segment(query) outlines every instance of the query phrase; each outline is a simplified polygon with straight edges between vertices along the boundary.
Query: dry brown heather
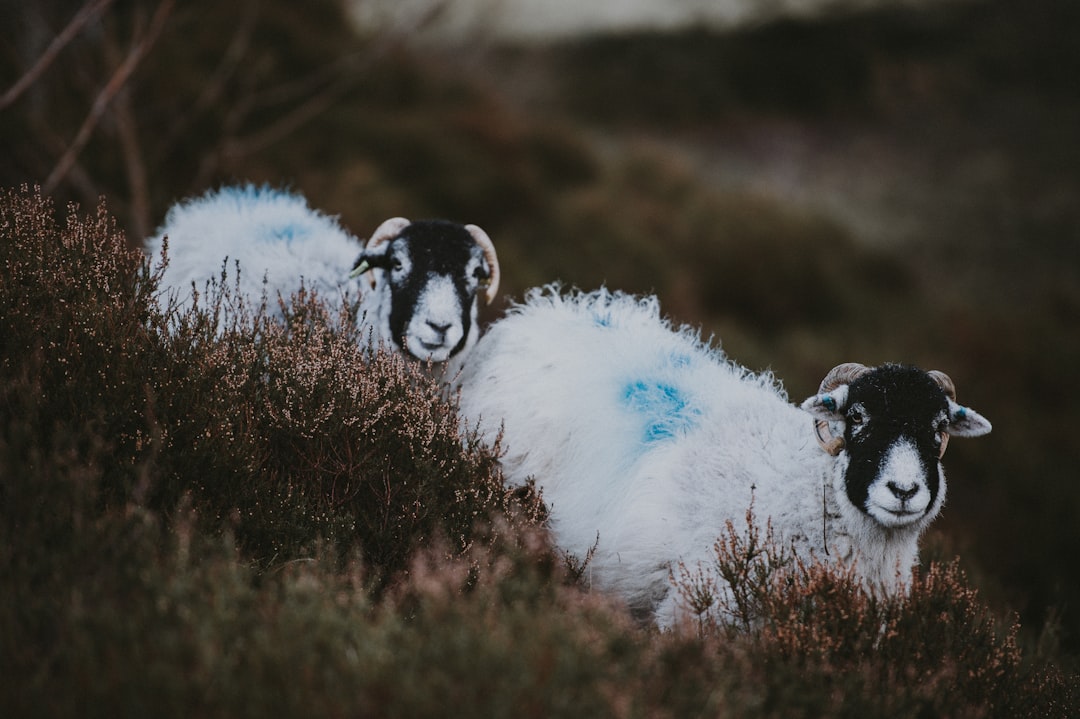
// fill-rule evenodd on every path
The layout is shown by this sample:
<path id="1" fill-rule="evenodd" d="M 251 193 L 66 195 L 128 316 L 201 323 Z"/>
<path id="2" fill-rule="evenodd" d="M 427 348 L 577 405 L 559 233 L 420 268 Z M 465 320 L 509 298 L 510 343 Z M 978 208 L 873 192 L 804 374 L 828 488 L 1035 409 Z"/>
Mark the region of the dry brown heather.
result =
<path id="1" fill-rule="evenodd" d="M 536 503 L 502 491 L 495 449 L 461 434 L 456 409 L 422 373 L 395 355 L 358 350 L 354 324 L 307 294 L 288 299 L 288 325 L 274 325 L 260 308 L 240 307 L 226 288 L 209 288 L 195 310 L 158 309 L 155 272 L 130 250 L 104 207 L 84 216 L 72 207 L 61 224 L 49 199 L 24 186 L 0 197 L 0 716 L 243 716 L 828 717 L 1067 717 L 1077 712 L 1076 677 L 1039 650 L 1017 646 L 1017 623 L 990 610 L 954 564 L 932 564 L 918 575 L 906 602 L 867 598 L 845 572 L 795 561 L 766 533 L 729 524 L 712 567 L 676 569 L 678 589 L 701 610 L 719 595 L 707 582 L 722 576 L 736 587 L 728 624 L 700 620 L 668 635 L 634 624 L 623 608 L 583 588 L 588 558 L 562 558 L 548 546 Z"/>

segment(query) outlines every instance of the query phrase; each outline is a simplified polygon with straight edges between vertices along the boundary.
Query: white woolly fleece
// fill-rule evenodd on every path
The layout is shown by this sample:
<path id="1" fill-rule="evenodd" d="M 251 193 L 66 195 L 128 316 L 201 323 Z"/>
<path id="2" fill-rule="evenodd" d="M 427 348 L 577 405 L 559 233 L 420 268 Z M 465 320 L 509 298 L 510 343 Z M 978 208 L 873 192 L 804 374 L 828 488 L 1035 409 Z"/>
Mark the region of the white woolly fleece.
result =
<path id="1" fill-rule="evenodd" d="M 144 245 L 152 259 L 159 259 L 164 237 L 169 237 L 168 265 L 162 277 L 161 289 L 176 295 L 182 310 L 192 303 L 192 284 L 202 294 L 209 280 L 220 281 L 224 264 L 226 286 L 237 284 L 236 268 L 239 264 L 239 290 L 252 307 L 259 305 L 265 293 L 268 312 L 281 317 L 278 295 L 286 299 L 303 287 L 317 292 L 324 300 L 359 301 L 357 322 L 372 327 L 371 339 L 433 364 L 430 372 L 440 381 L 452 381 L 477 338 L 476 303 L 472 303 L 470 332 L 464 337 L 460 299 L 449 280 L 434 276 L 418 297 L 405 334 L 405 348 L 389 328 L 393 302 L 391 288 L 384 269 L 375 267 L 359 280 L 348 277 L 364 248 L 361 242 L 341 227 L 336 219 L 311 208 L 302 195 L 249 184 L 223 188 L 174 205 L 167 214 L 165 222 Z M 464 339 L 462 349 L 452 358 L 448 353 Z M 462 268 L 470 278 L 475 267 Z"/>
<path id="2" fill-rule="evenodd" d="M 676 621 L 677 593 L 669 589 L 669 567 L 681 560 L 691 567 L 711 562 L 714 543 L 729 519 L 739 528 L 751 503 L 762 526 L 769 519 L 779 539 L 805 557 L 858 560 L 858 570 L 870 581 L 894 587 L 897 573 L 906 578 L 915 559 L 916 530 L 886 536 L 846 500 L 839 461 L 821 450 L 813 434 L 813 418 L 788 402 L 785 391 L 770 374 L 754 374 L 730 361 L 689 327 L 674 327 L 659 315 L 658 300 L 602 291 L 564 295 L 554 286 L 533 291 L 503 319 L 491 326 L 472 353 L 462 375 L 461 413 L 491 438 L 505 427 L 503 466 L 508 482 L 519 485 L 534 477 L 550 510 L 553 533 L 562 548 L 582 559 L 596 543 L 597 548 L 586 574 L 594 585 L 622 596 L 635 611 L 654 614 L 661 627 Z"/>
<path id="3" fill-rule="evenodd" d="M 169 244 L 169 264 L 163 276 L 162 287 L 176 293 L 183 307 L 190 304 L 192 282 L 201 294 L 208 280 L 220 278 L 224 261 L 228 284 L 235 282 L 237 263 L 240 269 L 239 289 L 254 305 L 260 301 L 265 289 L 269 310 L 277 312 L 277 293 L 287 298 L 302 285 L 328 299 L 339 297 L 345 292 L 358 292 L 362 284 L 347 277 L 362 248 L 361 242 L 340 227 L 336 219 L 311 208 L 302 196 L 269 188 L 246 185 L 225 188 L 176 204 L 168 211 L 165 222 L 146 243 L 146 251 L 153 259 L 160 255 L 163 238 L 167 235 Z"/>

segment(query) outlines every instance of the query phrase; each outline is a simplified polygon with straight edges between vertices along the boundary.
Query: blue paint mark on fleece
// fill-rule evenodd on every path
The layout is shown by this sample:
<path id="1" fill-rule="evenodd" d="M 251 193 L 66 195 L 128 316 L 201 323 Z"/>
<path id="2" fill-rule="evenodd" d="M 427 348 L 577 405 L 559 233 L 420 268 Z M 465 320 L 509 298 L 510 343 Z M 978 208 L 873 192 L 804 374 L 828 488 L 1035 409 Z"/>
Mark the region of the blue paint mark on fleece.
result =
<path id="1" fill-rule="evenodd" d="M 315 213 L 308 207 L 307 202 L 302 196 L 289 191 L 276 189 L 267 184 L 257 185 L 249 183 L 243 185 L 223 187 L 216 193 L 208 193 L 204 202 L 211 205 L 224 204 L 246 216 L 252 215 L 265 217 L 264 210 L 270 210 L 269 216 L 284 215 L 285 219 L 279 224 L 268 224 L 263 220 L 257 230 L 258 241 L 270 244 L 284 243 L 288 244 L 296 240 L 302 240 L 312 234 Z"/>
<path id="2" fill-rule="evenodd" d="M 673 438 L 690 430 L 697 424 L 701 411 L 689 406 L 689 401 L 684 392 L 677 387 L 663 382 L 638 380 L 630 383 L 624 388 L 623 399 L 629 409 L 641 415 L 645 421 L 643 440 L 646 444 Z"/>
<path id="3" fill-rule="evenodd" d="M 264 228 L 262 239 L 268 242 L 279 242 L 283 241 L 287 244 L 292 242 L 295 239 L 302 239 L 309 234 L 309 228 L 303 225 L 296 223 L 288 223 L 281 226 L 271 226 Z"/>
<path id="4" fill-rule="evenodd" d="M 672 367 L 680 369 L 690 367 L 693 361 L 689 354 L 681 353 L 674 353 L 669 357 L 669 362 Z"/>

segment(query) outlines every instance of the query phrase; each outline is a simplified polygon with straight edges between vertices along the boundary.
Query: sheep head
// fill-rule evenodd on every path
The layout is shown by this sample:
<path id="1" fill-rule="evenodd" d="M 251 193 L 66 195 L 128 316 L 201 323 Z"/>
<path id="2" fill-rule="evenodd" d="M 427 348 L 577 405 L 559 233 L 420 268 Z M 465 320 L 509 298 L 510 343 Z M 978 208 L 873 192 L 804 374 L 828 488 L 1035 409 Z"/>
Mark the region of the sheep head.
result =
<path id="1" fill-rule="evenodd" d="M 383 222 L 369 239 L 350 276 L 355 277 L 366 272 L 372 289 L 382 304 L 377 321 L 384 325 L 380 329 L 404 350 L 418 359 L 442 362 L 474 343 L 478 335 L 476 320 L 478 300 L 480 294 L 489 305 L 497 295 L 500 273 L 494 245 L 486 233 L 476 225 L 462 225 L 442 220 L 412 221 L 398 217 Z"/>
<path id="2" fill-rule="evenodd" d="M 843 488 L 850 503 L 885 527 L 897 527 L 928 521 L 939 510 L 944 498 L 944 476 L 940 464 L 950 435 L 973 437 L 989 433 L 992 425 L 980 414 L 957 403 L 955 386 L 949 377 L 940 371 L 925 372 L 913 367 L 889 365 L 873 368 L 851 363 L 837 366 L 825 377 L 818 392 L 800 406 L 814 417 L 814 429 L 823 450 L 838 458 L 843 477 Z"/>

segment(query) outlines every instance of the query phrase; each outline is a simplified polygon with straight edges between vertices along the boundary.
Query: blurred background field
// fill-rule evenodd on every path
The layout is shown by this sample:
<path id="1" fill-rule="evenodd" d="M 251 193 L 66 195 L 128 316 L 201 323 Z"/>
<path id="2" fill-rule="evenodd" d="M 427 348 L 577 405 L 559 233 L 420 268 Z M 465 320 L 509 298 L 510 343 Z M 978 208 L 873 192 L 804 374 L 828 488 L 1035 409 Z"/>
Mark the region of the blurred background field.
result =
<path id="1" fill-rule="evenodd" d="M 1073 662 L 1080 652 L 1080 520 L 1080 58 L 1080 5 L 1070 0 L 834 3 L 818 8 L 791 0 L 719 17 L 696 14 L 595 27 L 590 32 L 512 33 L 494 0 L 462 14 L 450 3 L 316 0 L 34 2 L 0 2 L 0 91 L 29 75 L 27 86 L 0 99 L 0 186 L 40 183 L 46 195 L 93 209 L 103 195 L 133 248 L 160 223 L 171 202 L 225 182 L 249 180 L 293 187 L 363 237 L 387 216 L 444 217 L 482 225 L 498 246 L 507 297 L 484 318 L 490 321 L 526 288 L 551 281 L 656 293 L 669 316 L 713 334 L 733 358 L 754 369 L 773 368 L 796 400 L 812 393 L 826 370 L 843 361 L 902 361 L 949 372 L 961 397 L 995 423 L 989 439 L 953 442 L 946 457 L 950 501 L 925 542 L 928 557 L 956 556 L 996 610 L 1019 613 L 1026 643 Z M 45 68 L 33 65 L 81 7 L 89 19 Z"/>

